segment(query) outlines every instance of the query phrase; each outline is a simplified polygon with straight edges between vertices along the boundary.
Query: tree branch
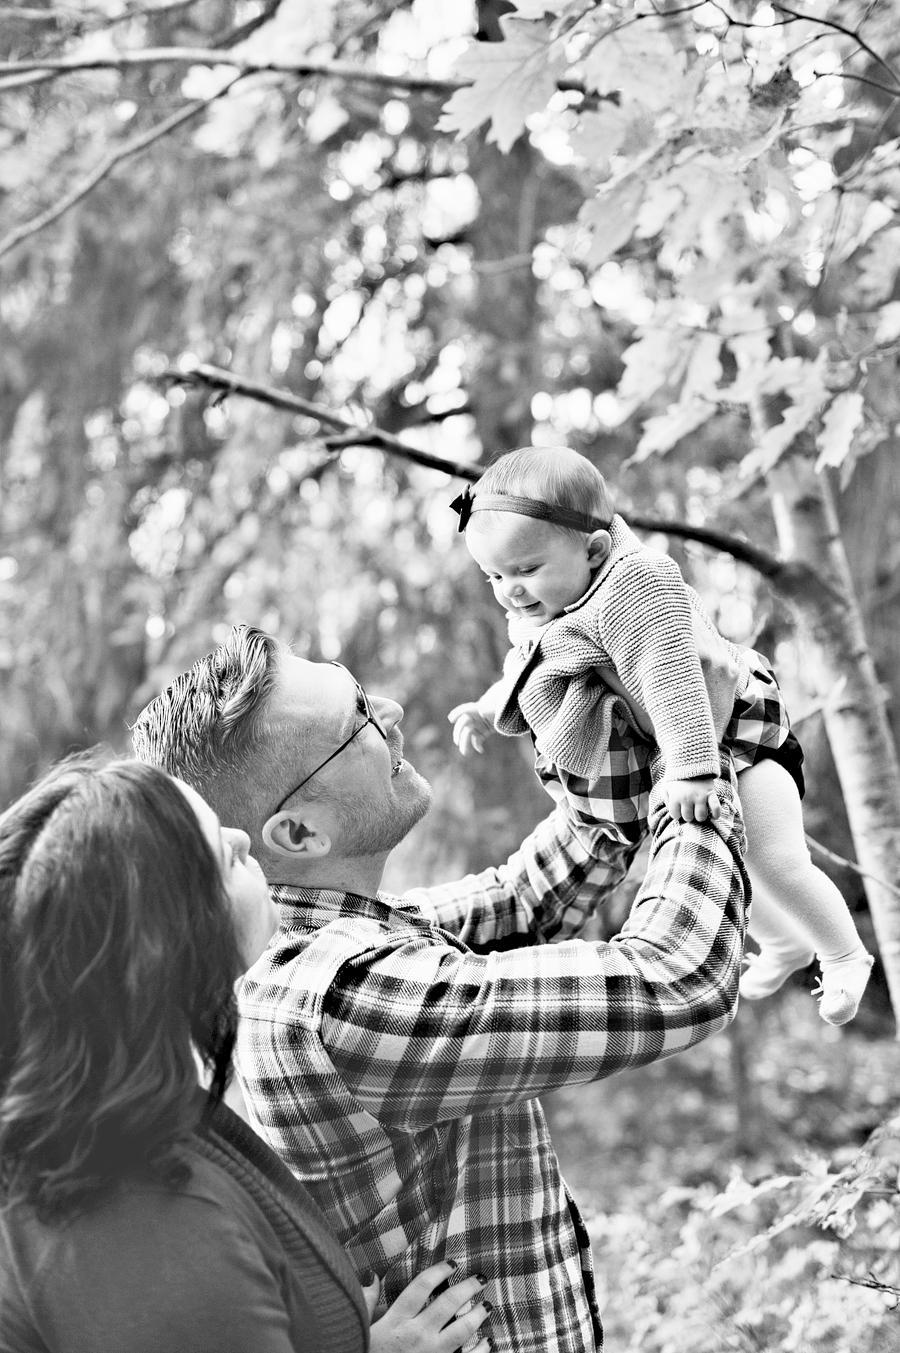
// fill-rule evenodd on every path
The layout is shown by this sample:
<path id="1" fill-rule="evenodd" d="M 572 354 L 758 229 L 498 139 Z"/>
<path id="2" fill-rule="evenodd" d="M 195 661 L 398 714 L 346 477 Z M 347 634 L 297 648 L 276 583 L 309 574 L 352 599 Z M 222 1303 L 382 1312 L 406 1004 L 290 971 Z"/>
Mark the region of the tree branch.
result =
<path id="1" fill-rule="evenodd" d="M 808 834 L 805 834 L 805 839 L 808 846 L 832 862 L 853 872 L 863 878 L 868 878 L 896 896 L 900 898 L 900 888 L 879 878 L 863 869 L 854 862 L 830 850 Z"/>
<path id="2" fill-rule="evenodd" d="M 238 75 L 213 96 L 187 105 L 153 128 L 136 136 L 106 157 L 81 182 L 54 205 L 0 239 L 0 259 L 17 245 L 57 219 L 86 196 L 123 160 L 141 152 L 160 139 L 191 119 L 229 91 L 242 76 Z M 282 0 L 267 0 L 265 6 L 256 16 L 224 33 L 217 41 L 216 47 L 225 51 L 230 44 L 242 41 L 275 15 Z M 54 77 L 52 71 L 32 77 L 36 82 Z M 0 90 L 5 87 L 0 81 Z"/>
<path id="3" fill-rule="evenodd" d="M 847 27 L 835 20 L 830 18 L 804 15 L 780 3 L 775 3 L 772 7 L 777 11 L 795 19 L 810 20 L 820 24 L 824 27 L 848 37 L 857 43 L 860 49 L 887 72 L 895 83 L 895 87 L 900 86 L 900 81 L 897 74 L 891 66 L 881 55 L 865 42 L 858 31 Z"/>
<path id="4" fill-rule="evenodd" d="M 348 436 L 335 444 L 369 445 L 401 456 L 419 464 L 474 483 L 482 474 L 485 467 L 469 463 L 457 462 L 422 451 L 375 427 L 363 428 L 323 406 L 288 392 L 237 376 L 232 372 L 206 364 L 201 364 L 186 371 L 170 366 L 159 378 L 164 384 L 196 387 L 246 397 L 271 406 L 310 417 Z M 629 512 L 628 523 L 641 530 L 693 540 L 725 553 L 753 568 L 768 580 L 775 589 L 792 597 L 812 586 L 822 587 L 822 581 L 814 571 L 800 563 L 783 560 L 741 538 L 720 531 Z"/>
<path id="5" fill-rule="evenodd" d="M 84 198 L 122 161 L 146 149 L 152 144 L 190 120 L 233 87 L 242 76 L 237 74 L 225 88 L 210 98 L 193 102 L 150 129 L 132 138 L 116 151 L 109 154 L 78 184 L 54 204 L 38 215 L 0 238 L 0 259 L 19 244 L 59 218 Z"/>
<path id="6" fill-rule="evenodd" d="M 188 65 L 232 66 L 242 75 L 265 73 L 316 76 L 366 82 L 391 88 L 399 88 L 414 92 L 445 94 L 469 85 L 469 81 L 433 79 L 429 77 L 387 73 L 346 61 L 303 60 L 281 61 L 235 57 L 225 58 L 221 50 L 213 48 L 193 48 L 161 47 L 119 53 L 114 56 L 77 57 L 0 62 L 0 76 L 18 76 L 30 72 L 49 73 L 54 76 L 83 71 L 105 69 L 118 70 L 160 63 Z"/>
<path id="7" fill-rule="evenodd" d="M 231 372 L 206 364 L 202 364 L 185 371 L 170 366 L 158 379 L 168 385 L 193 386 L 246 397 L 270 406 L 306 416 L 348 435 L 343 444 L 369 445 L 401 456 L 417 464 L 457 477 L 474 480 L 480 477 L 483 468 L 462 462 L 454 462 L 409 445 L 393 435 L 375 427 L 364 428 L 322 406 L 290 393 L 236 376 Z"/>

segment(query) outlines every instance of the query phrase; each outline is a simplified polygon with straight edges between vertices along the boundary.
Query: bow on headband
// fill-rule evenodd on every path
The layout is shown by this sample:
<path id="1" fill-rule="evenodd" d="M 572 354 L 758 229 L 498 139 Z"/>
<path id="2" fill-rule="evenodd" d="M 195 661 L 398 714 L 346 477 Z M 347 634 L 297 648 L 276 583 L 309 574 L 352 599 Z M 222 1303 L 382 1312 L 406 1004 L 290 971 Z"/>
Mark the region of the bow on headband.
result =
<path id="1" fill-rule="evenodd" d="M 611 523 L 588 514 L 582 513 L 554 504 L 548 504 L 537 500 L 504 494 L 475 494 L 471 485 L 467 485 L 463 493 L 451 502 L 450 506 L 459 516 L 458 533 L 464 532 L 473 512 L 481 510 L 505 511 L 527 516 L 561 526 L 591 533 L 598 530 L 608 530 Z"/>

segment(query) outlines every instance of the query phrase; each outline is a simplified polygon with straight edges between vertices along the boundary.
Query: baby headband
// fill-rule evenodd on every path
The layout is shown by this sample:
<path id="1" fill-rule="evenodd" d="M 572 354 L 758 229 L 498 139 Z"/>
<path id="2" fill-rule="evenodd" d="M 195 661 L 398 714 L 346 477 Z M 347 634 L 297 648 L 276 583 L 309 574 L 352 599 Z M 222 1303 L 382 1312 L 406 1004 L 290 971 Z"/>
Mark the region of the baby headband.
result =
<path id="1" fill-rule="evenodd" d="M 458 533 L 464 532 L 473 512 L 481 510 L 506 511 L 546 521 L 561 526 L 591 533 L 597 530 L 608 530 L 611 523 L 590 515 L 556 505 L 532 499 L 503 494 L 474 494 L 471 485 L 467 485 L 463 493 L 451 502 L 450 506 L 459 516 Z"/>

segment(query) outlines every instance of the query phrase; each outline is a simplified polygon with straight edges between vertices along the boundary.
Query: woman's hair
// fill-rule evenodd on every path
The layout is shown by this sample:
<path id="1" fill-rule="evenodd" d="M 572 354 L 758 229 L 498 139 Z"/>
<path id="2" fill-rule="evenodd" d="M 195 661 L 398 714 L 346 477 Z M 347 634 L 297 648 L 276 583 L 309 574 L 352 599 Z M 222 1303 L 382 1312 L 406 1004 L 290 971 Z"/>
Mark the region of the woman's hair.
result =
<path id="1" fill-rule="evenodd" d="M 198 1080 L 192 1043 L 212 1075 L 211 1098 L 220 1098 L 226 1085 L 238 1019 L 233 984 L 243 968 L 218 862 L 184 793 L 162 770 L 133 761 L 109 761 L 94 753 L 58 764 L 0 818 L 0 1178 L 7 1200 L 29 1200 L 45 1217 L 65 1213 L 122 1178 L 148 1174 L 171 1183 L 185 1178 L 186 1168 L 176 1146 L 198 1123 Z"/>
<path id="2" fill-rule="evenodd" d="M 530 498 L 609 521 L 614 511 L 608 488 L 602 475 L 586 457 L 565 446 L 525 447 L 502 454 L 492 462 L 474 486 L 475 494 L 505 494 Z M 478 520 L 490 521 L 492 512 L 478 513 Z"/>

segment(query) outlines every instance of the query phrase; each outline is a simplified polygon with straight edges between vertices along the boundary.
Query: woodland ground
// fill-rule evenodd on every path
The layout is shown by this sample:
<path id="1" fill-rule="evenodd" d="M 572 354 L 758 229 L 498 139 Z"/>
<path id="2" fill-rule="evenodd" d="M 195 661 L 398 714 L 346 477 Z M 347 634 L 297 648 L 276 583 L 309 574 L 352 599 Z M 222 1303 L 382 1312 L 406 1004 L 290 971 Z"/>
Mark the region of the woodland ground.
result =
<path id="1" fill-rule="evenodd" d="M 854 1348 L 848 1322 L 836 1316 L 830 1333 L 807 1329 L 794 1297 L 807 1280 L 798 1270 L 794 1293 L 775 1302 L 785 1318 L 754 1329 L 744 1306 L 763 1308 L 753 1295 L 755 1285 L 779 1298 L 785 1258 L 816 1269 L 819 1278 L 865 1322 L 874 1307 L 871 1293 L 826 1276 L 827 1267 L 841 1268 L 835 1234 L 807 1227 L 788 1232 L 776 1255 L 743 1256 L 712 1275 L 715 1258 L 748 1240 L 772 1218 L 756 1199 L 720 1220 L 704 1214 L 702 1204 L 722 1192 L 737 1172 L 750 1182 L 796 1173 L 825 1159 L 832 1169 L 846 1165 L 880 1121 L 900 1107 L 900 1046 L 870 1007 L 862 1009 L 859 1025 L 837 1030 L 822 1023 L 800 977 L 796 986 L 762 1004 L 743 1003 L 731 1029 L 676 1057 L 587 1086 L 559 1091 L 544 1100 L 565 1178 L 586 1216 L 594 1244 L 608 1353 L 637 1349 L 752 1350 L 845 1351 L 900 1349 L 900 1315 L 894 1313 L 877 1332 L 868 1329 Z M 821 1295 L 811 1305 L 822 1309 Z"/>

